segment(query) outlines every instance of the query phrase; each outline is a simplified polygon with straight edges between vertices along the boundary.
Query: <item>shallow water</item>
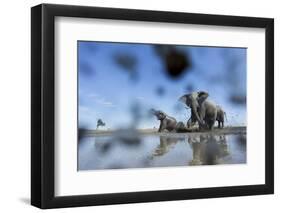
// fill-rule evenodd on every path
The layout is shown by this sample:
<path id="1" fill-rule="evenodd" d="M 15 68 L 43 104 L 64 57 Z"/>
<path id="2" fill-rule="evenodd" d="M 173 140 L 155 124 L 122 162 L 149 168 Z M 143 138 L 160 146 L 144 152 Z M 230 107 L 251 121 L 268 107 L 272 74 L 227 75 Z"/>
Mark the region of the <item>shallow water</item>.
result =
<path id="1" fill-rule="evenodd" d="M 189 166 L 227 164 L 241 164 L 246 163 L 246 134 L 238 135 L 193 135 L 181 134 L 169 136 L 149 135 L 128 134 L 124 135 L 120 135 L 89 137 L 85 137 L 78 143 L 78 170 L 116 169 L 127 168 L 138 168 L 178 166 Z"/>

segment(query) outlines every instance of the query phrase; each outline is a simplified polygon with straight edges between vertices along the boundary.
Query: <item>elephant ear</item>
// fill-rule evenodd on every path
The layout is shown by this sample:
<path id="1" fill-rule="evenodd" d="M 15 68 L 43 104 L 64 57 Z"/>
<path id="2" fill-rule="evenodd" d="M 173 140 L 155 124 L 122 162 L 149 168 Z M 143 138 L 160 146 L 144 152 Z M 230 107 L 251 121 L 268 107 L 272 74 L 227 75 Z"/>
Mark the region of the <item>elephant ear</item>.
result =
<path id="1" fill-rule="evenodd" d="M 197 99 L 200 104 L 208 98 L 209 94 L 207 92 L 203 91 L 199 91 L 198 94 L 198 98 Z"/>
<path id="2" fill-rule="evenodd" d="M 191 106 L 191 99 L 190 94 L 187 94 L 182 96 L 179 98 L 179 102 L 180 101 L 185 104 L 189 107 Z"/>

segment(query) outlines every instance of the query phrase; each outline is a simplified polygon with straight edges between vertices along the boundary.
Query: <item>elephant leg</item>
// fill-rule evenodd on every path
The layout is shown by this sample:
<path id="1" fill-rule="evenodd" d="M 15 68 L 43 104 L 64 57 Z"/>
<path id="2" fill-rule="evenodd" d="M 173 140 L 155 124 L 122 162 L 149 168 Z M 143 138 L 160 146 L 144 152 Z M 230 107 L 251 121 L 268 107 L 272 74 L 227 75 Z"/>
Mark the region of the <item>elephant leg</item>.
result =
<path id="1" fill-rule="evenodd" d="M 199 130 L 204 130 L 205 128 L 205 126 L 200 124 L 199 122 Z"/>
<path id="2" fill-rule="evenodd" d="M 197 120 L 195 116 L 194 115 L 191 119 L 190 127 L 192 127 L 196 124 Z"/>
<path id="3" fill-rule="evenodd" d="M 192 125 L 192 116 L 187 122 L 187 126 L 189 129 Z"/>
<path id="4" fill-rule="evenodd" d="M 222 122 L 218 121 L 218 128 L 221 128 L 221 123 Z"/>
<path id="5" fill-rule="evenodd" d="M 222 128 L 224 128 L 224 121 L 222 121 Z"/>
<path id="6" fill-rule="evenodd" d="M 199 130 L 203 130 L 207 128 L 208 126 L 208 124 L 206 120 L 205 119 L 201 120 L 204 122 L 201 124 L 199 122 Z"/>
<path id="7" fill-rule="evenodd" d="M 208 121 L 208 126 L 210 130 L 212 130 L 214 125 L 215 121 L 211 120 Z"/>
<path id="8" fill-rule="evenodd" d="M 159 132 L 161 132 L 163 127 L 163 125 L 161 121 L 158 131 Z"/>
<path id="9" fill-rule="evenodd" d="M 204 120 L 205 116 L 205 111 L 202 109 L 199 114 L 201 121 L 204 121 L 205 119 Z"/>
<path id="10" fill-rule="evenodd" d="M 189 125 L 189 127 L 193 127 L 194 126 L 196 122 L 192 121 Z"/>

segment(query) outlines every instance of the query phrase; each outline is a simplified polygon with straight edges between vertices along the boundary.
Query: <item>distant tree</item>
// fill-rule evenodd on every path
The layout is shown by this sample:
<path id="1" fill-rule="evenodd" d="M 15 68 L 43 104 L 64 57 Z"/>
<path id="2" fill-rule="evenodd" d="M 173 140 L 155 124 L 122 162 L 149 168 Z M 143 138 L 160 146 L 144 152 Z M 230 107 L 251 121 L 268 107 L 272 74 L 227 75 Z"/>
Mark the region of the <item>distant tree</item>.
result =
<path id="1" fill-rule="evenodd" d="M 105 126 L 106 125 L 105 122 L 102 121 L 102 119 L 98 119 L 97 121 L 97 125 L 96 129 L 98 129 L 99 126 Z"/>

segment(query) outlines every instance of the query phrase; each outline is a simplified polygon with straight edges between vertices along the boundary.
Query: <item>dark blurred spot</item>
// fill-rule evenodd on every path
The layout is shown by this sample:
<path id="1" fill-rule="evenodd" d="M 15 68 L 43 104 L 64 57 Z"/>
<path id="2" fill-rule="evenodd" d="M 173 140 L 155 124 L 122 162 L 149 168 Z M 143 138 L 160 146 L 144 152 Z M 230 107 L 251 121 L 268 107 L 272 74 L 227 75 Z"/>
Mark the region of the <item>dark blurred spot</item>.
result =
<path id="1" fill-rule="evenodd" d="M 237 139 L 237 143 L 239 146 L 241 150 L 246 150 L 246 135 L 241 135 L 243 134 L 239 135 L 238 135 L 236 139 Z"/>
<path id="2" fill-rule="evenodd" d="M 187 91 L 185 92 L 190 92 L 195 91 L 194 88 L 195 87 L 191 84 L 188 84 L 185 89 Z"/>
<path id="3" fill-rule="evenodd" d="M 127 71 L 131 78 L 131 79 L 136 80 L 137 80 L 137 73 L 136 69 L 137 63 L 137 59 L 134 55 L 130 54 L 119 53 L 114 55 L 114 60 L 116 64 L 126 71 Z"/>
<path id="4" fill-rule="evenodd" d="M 239 143 L 244 144 L 245 146 L 246 142 L 246 135 L 239 135 L 237 138 Z"/>
<path id="5" fill-rule="evenodd" d="M 89 76 L 93 74 L 94 74 L 94 70 L 91 65 L 90 63 L 86 62 L 80 62 L 79 65 L 79 72 L 85 75 L 85 76 Z"/>
<path id="6" fill-rule="evenodd" d="M 165 57 L 168 52 L 170 51 L 171 47 L 172 46 L 166 45 L 154 45 L 154 49 L 157 56 L 161 57 Z"/>
<path id="7" fill-rule="evenodd" d="M 86 127 L 79 127 L 78 132 L 78 142 L 82 142 L 80 141 L 85 137 L 86 129 L 87 131 Z"/>
<path id="8" fill-rule="evenodd" d="M 101 143 L 99 147 L 98 146 L 98 151 L 102 154 L 107 154 L 113 146 L 113 145 L 112 141 L 109 141 Z"/>
<path id="9" fill-rule="evenodd" d="M 116 150 L 116 147 L 124 146 L 127 148 L 136 148 L 136 147 L 141 145 L 141 138 L 138 132 L 134 129 L 120 129 L 113 133 L 111 138 L 104 140 L 104 138 L 96 138 L 95 145 L 97 152 L 104 155 L 109 153 L 112 149 L 112 151 Z"/>
<path id="10" fill-rule="evenodd" d="M 188 53 L 183 53 L 185 52 L 181 51 L 174 46 L 170 45 L 155 45 L 154 48 L 156 53 L 161 59 L 164 64 L 165 67 L 168 75 L 172 78 L 177 78 L 191 67 L 191 61 Z"/>
<path id="11" fill-rule="evenodd" d="M 230 101 L 235 104 L 239 104 L 242 105 L 246 104 L 246 96 L 238 95 L 233 95 L 231 96 L 230 97 Z"/>
<path id="12" fill-rule="evenodd" d="M 166 70 L 167 70 L 170 77 L 175 78 L 179 77 L 184 71 L 184 70 L 189 68 L 191 65 L 190 61 L 188 59 L 185 54 L 179 51 L 174 50 L 172 51 L 171 51 L 167 54 L 165 59 L 166 61 Z"/>
<path id="13" fill-rule="evenodd" d="M 116 134 L 114 140 L 115 140 L 119 143 L 126 146 L 139 146 L 141 143 L 141 138 L 138 132 L 134 129 L 127 129 L 123 130 L 119 130 Z"/>
<path id="14" fill-rule="evenodd" d="M 162 96 L 165 95 L 165 91 L 166 92 L 164 87 L 160 86 L 158 86 L 155 91 L 158 96 Z"/>
<path id="15" fill-rule="evenodd" d="M 136 65 L 136 61 L 137 62 L 135 57 L 131 55 L 127 54 L 116 54 L 115 56 L 115 60 L 117 64 L 123 68 L 128 70 L 132 70 L 135 69 Z"/>

